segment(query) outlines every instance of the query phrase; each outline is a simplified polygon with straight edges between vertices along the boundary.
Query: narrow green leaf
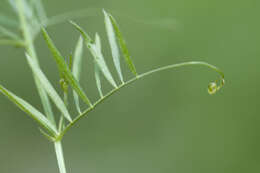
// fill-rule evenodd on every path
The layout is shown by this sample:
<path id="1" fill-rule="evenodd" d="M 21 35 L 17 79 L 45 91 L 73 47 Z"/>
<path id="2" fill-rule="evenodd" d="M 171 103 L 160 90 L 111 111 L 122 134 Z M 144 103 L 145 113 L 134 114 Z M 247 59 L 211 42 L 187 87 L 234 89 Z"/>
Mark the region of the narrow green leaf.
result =
<path id="1" fill-rule="evenodd" d="M 41 100 L 44 111 L 44 112 L 47 117 L 52 123 L 56 128 L 56 123 L 55 118 L 53 113 L 51 104 L 47 93 L 41 84 L 40 80 L 35 76 L 37 75 L 34 75 L 35 80 L 37 89 Z"/>
<path id="2" fill-rule="evenodd" d="M 101 85 L 100 74 L 100 70 L 97 64 L 95 62 L 94 66 L 96 83 L 99 94 L 102 99 L 104 95 L 103 94 Z"/>
<path id="3" fill-rule="evenodd" d="M 77 93 L 82 99 L 83 101 L 91 107 L 92 107 L 92 105 L 90 101 L 86 95 L 83 90 L 80 86 L 78 82 L 73 75 L 66 63 L 64 59 L 56 47 L 53 42 L 44 28 L 42 28 L 42 32 L 45 40 L 50 50 L 51 51 L 56 62 L 61 73 L 62 71 L 64 75 L 64 76 L 68 82 L 71 86 Z"/>
<path id="4" fill-rule="evenodd" d="M 110 45 L 111 50 L 114 64 L 116 68 L 117 72 L 122 83 L 124 83 L 123 78 L 123 77 L 120 65 L 120 55 L 115 34 L 114 29 L 108 14 L 107 14 L 105 10 L 103 10 L 103 11 L 105 18 L 105 22 L 106 30 L 108 38 Z"/>
<path id="5" fill-rule="evenodd" d="M 95 61 L 98 65 L 100 69 L 105 77 L 109 82 L 110 84 L 116 88 L 117 86 L 106 64 L 102 53 L 100 48 L 97 48 L 96 44 L 94 42 L 82 28 L 75 23 L 73 22 L 70 23 L 82 34 L 82 35 L 85 41 L 87 47 L 90 51 L 93 56 Z M 100 39 L 98 35 L 97 36 L 96 34 L 97 40 L 100 44 Z"/>
<path id="6" fill-rule="evenodd" d="M 4 94 L 7 98 L 14 103 L 22 110 L 35 120 L 47 130 L 53 135 L 55 136 L 57 133 L 57 131 L 54 125 L 40 112 L 24 100 L 15 95 L 11 92 L 6 89 L 1 85 L 0 86 L 0 92 Z"/>
<path id="7" fill-rule="evenodd" d="M 93 51 L 93 55 L 95 59 L 95 60 L 98 65 L 100 69 L 103 73 L 104 75 L 111 84 L 112 85 L 116 88 L 117 86 L 112 76 L 106 63 L 101 50 L 101 41 L 99 36 L 96 32 L 95 39 L 95 45 L 92 46 Z"/>
<path id="8" fill-rule="evenodd" d="M 42 135 L 48 139 L 48 140 L 52 142 L 55 141 L 55 138 L 51 136 L 42 129 L 40 127 L 39 130 L 42 134 Z"/>
<path id="9" fill-rule="evenodd" d="M 24 5 L 24 1 L 20 0 L 16 0 L 14 3 L 14 6 L 16 9 L 17 14 L 19 18 L 20 24 L 21 29 L 24 31 L 23 34 L 22 34 L 25 39 L 25 42 L 29 44 L 29 48 L 28 52 L 33 59 L 35 60 L 36 64 L 38 64 L 37 56 L 34 50 L 31 50 L 35 48 L 32 46 L 33 47 L 30 46 L 32 42 L 30 41 L 34 39 L 33 36 L 33 28 L 34 28 L 31 24 L 31 20 L 26 17 L 24 13 L 25 10 Z M 54 116 L 52 110 L 50 101 L 47 93 L 43 87 L 42 88 L 41 83 L 38 78 L 34 75 L 35 82 L 37 87 L 38 93 L 40 97 L 44 111 L 48 119 L 52 122 L 53 122 L 54 126 L 56 126 L 56 124 Z"/>
<path id="10" fill-rule="evenodd" d="M 0 33 L 4 34 L 3 35 L 8 37 L 9 38 L 16 40 L 21 40 L 16 34 L 7 29 L 2 26 L 0 26 Z"/>
<path id="11" fill-rule="evenodd" d="M 88 46 L 92 44 L 94 44 L 94 42 L 91 38 L 79 25 L 72 21 L 69 22 L 81 33 L 81 34 L 85 41 L 87 45 Z"/>
<path id="12" fill-rule="evenodd" d="M 68 66 L 71 71 L 72 71 L 73 61 L 73 54 L 71 52 L 67 61 Z"/>
<path id="13" fill-rule="evenodd" d="M 71 122 L 72 120 L 68 111 L 65 104 L 64 103 L 51 84 L 48 80 L 47 78 L 44 74 L 40 69 L 39 67 L 34 61 L 28 54 L 26 54 L 27 60 L 33 72 L 40 82 L 42 86 L 56 105 L 58 109 L 59 109 L 66 119 L 70 121 Z"/>
<path id="14" fill-rule="evenodd" d="M 101 85 L 100 74 L 100 69 L 96 62 L 94 60 L 94 67 L 95 75 L 96 83 L 99 94 L 101 98 L 103 98 L 103 94 Z M 102 48 L 100 38 L 98 35 L 99 34 L 96 34 L 95 39 L 95 41 L 96 49 L 101 51 Z"/>
<path id="15" fill-rule="evenodd" d="M 128 49 L 126 45 L 126 43 L 123 37 L 115 20 L 109 13 L 108 16 L 109 14 L 109 18 L 113 26 L 116 36 L 122 52 L 129 67 L 133 74 L 137 76 L 138 75 L 136 71 L 136 69 L 129 53 Z"/>
<path id="16" fill-rule="evenodd" d="M 81 36 L 80 37 L 77 43 L 74 54 L 74 60 L 72 70 L 72 72 L 75 78 L 78 82 L 80 81 L 80 77 L 82 64 L 83 45 L 83 40 Z M 79 100 L 78 94 L 74 91 L 73 90 L 74 101 L 76 106 L 77 112 L 81 114 L 81 112 Z"/>
<path id="17" fill-rule="evenodd" d="M 101 52 L 102 48 L 101 41 L 100 37 L 98 33 L 96 33 L 95 36 L 95 42 L 96 52 Z"/>
<path id="18" fill-rule="evenodd" d="M 64 127 L 65 127 L 64 116 L 61 116 L 60 118 L 58 128 L 59 126 L 58 130 L 59 132 L 63 131 Z"/>

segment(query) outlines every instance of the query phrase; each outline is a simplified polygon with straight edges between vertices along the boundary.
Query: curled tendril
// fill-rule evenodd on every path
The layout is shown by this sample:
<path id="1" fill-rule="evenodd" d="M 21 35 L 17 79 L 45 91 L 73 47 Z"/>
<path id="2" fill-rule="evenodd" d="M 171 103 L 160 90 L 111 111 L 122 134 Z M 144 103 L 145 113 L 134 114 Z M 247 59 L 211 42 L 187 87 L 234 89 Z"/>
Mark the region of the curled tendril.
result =
<path id="1" fill-rule="evenodd" d="M 208 92 L 211 96 L 212 95 L 214 94 L 218 91 L 224 86 L 225 82 L 224 78 L 222 78 L 220 79 L 210 83 L 208 86 Z"/>

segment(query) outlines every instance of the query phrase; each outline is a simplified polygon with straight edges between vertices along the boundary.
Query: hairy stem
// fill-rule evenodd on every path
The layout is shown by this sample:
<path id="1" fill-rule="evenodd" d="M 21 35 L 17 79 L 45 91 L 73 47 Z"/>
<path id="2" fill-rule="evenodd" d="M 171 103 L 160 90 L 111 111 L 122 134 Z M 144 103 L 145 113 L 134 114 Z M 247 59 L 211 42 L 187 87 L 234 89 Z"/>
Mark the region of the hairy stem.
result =
<path id="1" fill-rule="evenodd" d="M 66 133 L 81 119 L 84 117 L 88 116 L 88 113 L 92 111 L 98 105 L 104 101 L 122 88 L 127 86 L 136 81 L 139 79 L 141 79 L 154 73 L 167 70 L 181 67 L 185 66 L 198 65 L 207 67 L 217 72 L 221 77 L 221 79 L 224 79 L 224 74 L 221 70 L 214 66 L 205 62 L 197 61 L 190 61 L 192 62 L 187 62 L 170 65 L 155 69 L 139 75 L 124 83 L 120 85 L 116 88 L 111 91 L 103 97 L 93 104 L 93 107 L 91 107 L 86 110 L 81 114 L 76 117 L 71 123 L 66 126 L 66 127 L 60 134 L 56 139 L 57 140 L 61 140 Z"/>

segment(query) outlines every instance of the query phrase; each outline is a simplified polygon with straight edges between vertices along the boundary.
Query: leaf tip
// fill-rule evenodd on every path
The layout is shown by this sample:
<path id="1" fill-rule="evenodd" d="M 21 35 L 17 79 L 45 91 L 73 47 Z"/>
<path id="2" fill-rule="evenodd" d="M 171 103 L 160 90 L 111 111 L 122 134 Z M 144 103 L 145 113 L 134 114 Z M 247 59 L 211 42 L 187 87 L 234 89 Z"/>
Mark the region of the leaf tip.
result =
<path id="1" fill-rule="evenodd" d="M 72 20 L 68 20 L 69 23 L 73 25 L 77 24 Z"/>
<path id="2" fill-rule="evenodd" d="M 48 32 L 46 30 L 45 27 L 41 26 L 40 26 L 41 31 L 43 34 Z"/>

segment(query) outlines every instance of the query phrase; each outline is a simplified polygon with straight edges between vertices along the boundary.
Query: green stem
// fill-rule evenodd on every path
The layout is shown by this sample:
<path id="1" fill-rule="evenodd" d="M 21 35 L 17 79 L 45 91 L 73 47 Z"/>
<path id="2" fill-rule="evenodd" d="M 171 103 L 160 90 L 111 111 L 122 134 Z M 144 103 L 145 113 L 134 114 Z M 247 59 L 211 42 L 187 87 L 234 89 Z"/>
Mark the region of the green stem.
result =
<path id="1" fill-rule="evenodd" d="M 65 121 L 64 123 L 65 118 L 64 120 L 64 115 L 62 115 L 60 116 L 59 127 L 59 132 L 62 132 L 64 128 L 64 127 L 65 123 L 64 125 Z M 66 108 L 69 104 L 68 99 L 68 90 L 66 91 L 64 91 L 64 96 L 63 97 L 64 103 L 66 106 Z"/>
<path id="2" fill-rule="evenodd" d="M 195 65 L 199 65 L 207 67 L 217 72 L 221 77 L 222 78 L 224 79 L 224 74 L 220 69 L 215 66 L 205 62 L 199 61 L 192 61 L 190 62 L 186 62 L 175 64 L 170 65 L 155 69 L 148 72 L 144 73 L 140 75 L 139 74 L 139 78 L 141 78 L 145 76 L 149 75 L 153 73 L 170 69 L 175 68 L 186 66 Z"/>
<path id="3" fill-rule="evenodd" d="M 62 145 L 61 141 L 56 141 L 55 143 L 54 141 L 55 150 L 57 159 L 60 172 L 61 173 L 66 173 L 66 170 L 64 158 Z"/>
<path id="4" fill-rule="evenodd" d="M 54 142 L 56 154 L 59 167 L 60 173 L 66 173 L 66 169 L 64 157 L 63 152 L 61 140 Z M 64 89 L 64 102 L 67 107 L 69 103 L 68 102 L 68 89 L 67 86 L 65 91 Z M 61 117 L 59 124 L 59 131 L 60 133 L 63 129 L 64 123 L 64 117 L 62 114 Z M 66 83 L 65 84 L 66 86 Z"/>
<path id="5" fill-rule="evenodd" d="M 31 34 L 32 33 L 31 29 L 33 29 L 28 25 L 27 20 L 24 14 L 24 8 L 22 0 L 16 0 L 18 9 L 18 14 L 21 26 L 23 32 L 24 42 L 24 46 L 27 52 L 35 61 L 39 66 L 39 64 L 37 56 L 34 45 L 33 38 Z M 45 91 L 41 86 L 40 82 L 34 74 L 35 83 L 43 105 L 44 110 L 49 120 L 56 126 L 56 125 L 53 113 L 51 109 L 51 105 L 49 101 L 48 97 Z M 60 172 L 61 173 L 66 173 L 66 171 L 63 153 L 61 140 L 59 141 L 55 141 L 54 143 L 57 159 Z"/>
<path id="6" fill-rule="evenodd" d="M 81 114 L 74 119 L 71 123 L 67 125 L 65 129 L 61 132 L 59 136 L 57 136 L 56 140 L 61 140 L 68 130 L 69 130 L 82 118 L 87 116 L 89 112 L 90 112 L 98 105 L 104 101 L 109 97 L 118 91 L 122 88 L 127 86 L 136 81 L 139 79 L 143 78 L 157 72 L 163 71 L 167 70 L 181 67 L 186 66 L 195 65 L 199 65 L 207 67 L 217 72 L 221 77 L 221 79 L 224 79 L 224 74 L 221 70 L 214 66 L 210 64 L 203 62 L 197 61 L 193 61 L 191 62 L 187 62 L 170 65 L 155 69 L 139 75 L 136 77 L 120 85 L 116 88 L 111 91 L 103 97 L 93 104 L 93 107 L 91 107 L 86 110 Z"/>

